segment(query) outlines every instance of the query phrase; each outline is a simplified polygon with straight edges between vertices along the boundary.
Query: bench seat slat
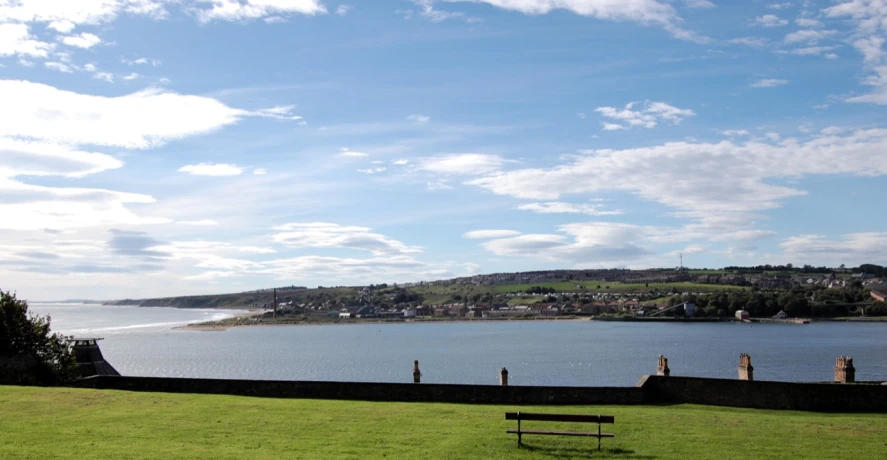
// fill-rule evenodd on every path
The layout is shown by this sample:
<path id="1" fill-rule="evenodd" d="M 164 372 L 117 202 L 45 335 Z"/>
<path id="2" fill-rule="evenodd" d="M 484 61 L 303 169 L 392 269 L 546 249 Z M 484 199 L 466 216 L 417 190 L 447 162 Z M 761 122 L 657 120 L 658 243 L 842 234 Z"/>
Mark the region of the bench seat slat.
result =
<path id="1" fill-rule="evenodd" d="M 598 437 L 598 432 L 582 432 L 560 431 L 527 430 L 517 431 L 519 430 L 510 429 L 506 431 L 509 434 L 523 434 L 546 435 L 576 436 L 591 437 Z M 601 433 L 600 438 L 612 438 L 616 436 L 612 433 Z"/>
<path id="2" fill-rule="evenodd" d="M 606 423 L 611 424 L 615 423 L 615 416 L 599 415 L 561 414 L 555 414 L 515 412 L 506 412 L 506 420 L 537 421 L 567 422 L 590 423 Z"/>

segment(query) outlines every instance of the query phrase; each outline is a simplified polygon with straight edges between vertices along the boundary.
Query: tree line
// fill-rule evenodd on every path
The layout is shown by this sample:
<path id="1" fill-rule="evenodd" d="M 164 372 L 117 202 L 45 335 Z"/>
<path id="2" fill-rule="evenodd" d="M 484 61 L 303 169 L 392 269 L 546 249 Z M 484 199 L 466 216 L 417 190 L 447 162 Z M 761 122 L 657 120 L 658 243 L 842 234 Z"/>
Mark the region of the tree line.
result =
<path id="1" fill-rule="evenodd" d="M 704 317 L 718 317 L 733 316 L 739 310 L 748 311 L 751 317 L 772 317 L 782 310 L 790 317 L 822 318 L 833 317 L 854 316 L 862 313 L 861 307 L 868 316 L 887 316 L 887 307 L 881 302 L 871 303 L 869 293 L 858 282 L 846 289 L 806 289 L 798 287 L 784 291 L 728 291 L 705 296 L 686 295 L 669 298 L 668 306 L 689 302 L 696 304 L 696 315 Z M 683 314 L 673 310 L 672 314 Z"/>

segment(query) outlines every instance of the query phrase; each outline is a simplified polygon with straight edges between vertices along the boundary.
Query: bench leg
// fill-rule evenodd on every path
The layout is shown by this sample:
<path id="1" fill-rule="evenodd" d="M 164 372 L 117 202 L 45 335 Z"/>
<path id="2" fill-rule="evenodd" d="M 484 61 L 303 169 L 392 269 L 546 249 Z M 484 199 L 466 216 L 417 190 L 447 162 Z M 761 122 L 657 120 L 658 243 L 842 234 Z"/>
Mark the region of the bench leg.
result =
<path id="1" fill-rule="evenodd" d="M 518 433 L 518 447 L 519 449 L 522 445 L 522 434 L 520 433 Z"/>

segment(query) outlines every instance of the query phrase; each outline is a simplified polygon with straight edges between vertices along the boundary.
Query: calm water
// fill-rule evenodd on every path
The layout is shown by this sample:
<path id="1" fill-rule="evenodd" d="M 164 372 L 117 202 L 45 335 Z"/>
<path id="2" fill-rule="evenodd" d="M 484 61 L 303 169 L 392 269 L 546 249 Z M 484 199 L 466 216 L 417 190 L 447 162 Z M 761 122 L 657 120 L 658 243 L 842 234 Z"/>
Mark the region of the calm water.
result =
<path id="1" fill-rule="evenodd" d="M 657 355 L 668 356 L 672 375 L 735 378 L 739 353 L 746 352 L 752 356 L 756 380 L 831 381 L 835 358 L 841 354 L 853 356 L 858 380 L 887 380 L 887 323 L 819 323 L 807 325 L 711 323 L 681 324 L 649 324 L 572 321 L 371 324 L 276 327 L 243 327 L 221 332 L 173 331 L 172 326 L 240 314 L 236 311 L 31 304 L 33 312 L 52 315 L 52 330 L 68 334 L 105 336 L 101 344 L 105 356 L 123 375 L 253 379 L 410 382 L 413 359 L 419 359 L 424 382 L 498 384 L 498 368 L 507 367 L 512 385 L 633 385 L 645 374 L 655 373 Z"/>

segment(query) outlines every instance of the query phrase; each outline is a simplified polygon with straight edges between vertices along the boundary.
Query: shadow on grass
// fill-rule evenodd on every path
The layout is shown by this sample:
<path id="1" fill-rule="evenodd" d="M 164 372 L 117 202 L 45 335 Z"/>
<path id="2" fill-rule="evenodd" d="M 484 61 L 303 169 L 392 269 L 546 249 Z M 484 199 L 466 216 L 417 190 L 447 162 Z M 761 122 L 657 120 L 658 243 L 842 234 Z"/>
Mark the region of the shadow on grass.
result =
<path id="1" fill-rule="evenodd" d="M 645 455 L 638 455 L 635 451 L 619 448 L 604 448 L 599 452 L 596 447 L 588 449 L 578 448 L 561 448 L 534 446 L 524 443 L 520 448 L 524 450 L 542 455 L 546 457 L 557 458 L 569 458 L 586 457 L 590 458 L 597 457 L 635 459 L 655 459 L 655 456 Z"/>

